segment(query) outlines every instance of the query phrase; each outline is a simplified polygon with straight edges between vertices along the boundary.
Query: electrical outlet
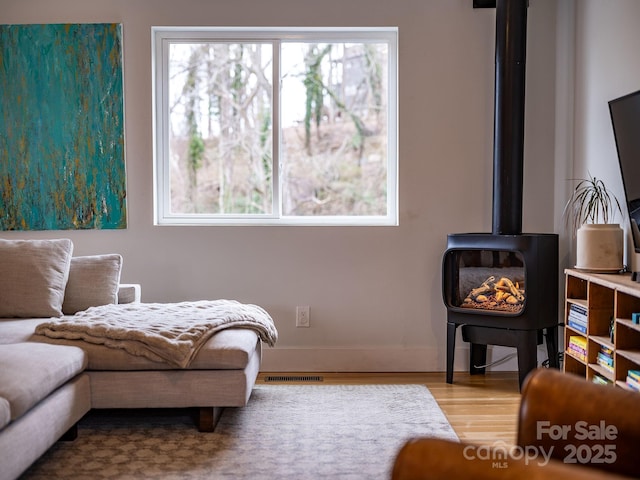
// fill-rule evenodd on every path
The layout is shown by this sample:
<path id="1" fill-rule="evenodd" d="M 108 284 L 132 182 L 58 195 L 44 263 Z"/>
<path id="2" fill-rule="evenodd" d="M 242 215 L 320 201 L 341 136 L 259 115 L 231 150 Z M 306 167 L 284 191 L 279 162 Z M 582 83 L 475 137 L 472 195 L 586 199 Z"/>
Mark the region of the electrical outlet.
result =
<path id="1" fill-rule="evenodd" d="M 309 306 L 298 306 L 296 309 L 296 327 L 310 327 L 310 315 Z"/>

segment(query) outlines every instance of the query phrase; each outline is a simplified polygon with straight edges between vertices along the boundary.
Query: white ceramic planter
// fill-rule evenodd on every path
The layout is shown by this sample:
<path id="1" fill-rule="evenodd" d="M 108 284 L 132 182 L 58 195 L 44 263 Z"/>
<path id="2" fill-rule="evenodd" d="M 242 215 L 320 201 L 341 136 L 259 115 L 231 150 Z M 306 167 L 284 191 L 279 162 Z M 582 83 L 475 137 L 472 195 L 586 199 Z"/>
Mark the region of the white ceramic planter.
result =
<path id="1" fill-rule="evenodd" d="M 576 268 L 587 271 L 608 273 L 620 271 L 623 267 L 623 254 L 624 242 L 623 231 L 619 224 L 585 224 L 577 230 L 576 237 Z"/>

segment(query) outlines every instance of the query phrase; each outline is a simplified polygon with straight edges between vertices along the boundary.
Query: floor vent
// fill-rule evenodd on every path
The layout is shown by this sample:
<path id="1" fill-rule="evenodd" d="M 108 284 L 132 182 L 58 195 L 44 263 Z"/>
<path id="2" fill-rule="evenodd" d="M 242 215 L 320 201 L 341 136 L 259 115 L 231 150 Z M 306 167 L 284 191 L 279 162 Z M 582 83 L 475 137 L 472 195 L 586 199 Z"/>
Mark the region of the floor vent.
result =
<path id="1" fill-rule="evenodd" d="M 265 382 L 323 382 L 324 380 L 322 376 L 266 376 L 264 379 Z"/>

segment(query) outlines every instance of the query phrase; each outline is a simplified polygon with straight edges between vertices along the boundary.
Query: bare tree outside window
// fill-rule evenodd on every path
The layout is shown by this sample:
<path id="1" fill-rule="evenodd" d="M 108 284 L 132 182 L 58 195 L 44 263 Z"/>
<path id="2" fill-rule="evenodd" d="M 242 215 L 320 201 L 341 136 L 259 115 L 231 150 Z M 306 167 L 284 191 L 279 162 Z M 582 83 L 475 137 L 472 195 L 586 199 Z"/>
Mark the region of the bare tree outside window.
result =
<path id="1" fill-rule="evenodd" d="M 271 118 L 272 114 L 271 45 L 222 43 L 201 43 L 197 44 L 172 44 L 170 55 L 170 99 L 171 209 L 176 213 L 270 213 L 272 206 L 271 178 L 272 174 Z"/>
<path id="2" fill-rule="evenodd" d="M 282 111 L 299 111 L 290 124 L 282 125 L 283 139 L 283 214 L 288 215 L 386 215 L 386 209 L 386 140 L 387 134 L 385 69 L 387 61 L 387 44 L 329 44 L 287 43 L 282 46 L 283 65 L 291 66 L 283 72 Z M 290 89 L 299 91 L 300 95 L 287 95 Z M 303 102 L 304 108 L 298 106 Z"/>

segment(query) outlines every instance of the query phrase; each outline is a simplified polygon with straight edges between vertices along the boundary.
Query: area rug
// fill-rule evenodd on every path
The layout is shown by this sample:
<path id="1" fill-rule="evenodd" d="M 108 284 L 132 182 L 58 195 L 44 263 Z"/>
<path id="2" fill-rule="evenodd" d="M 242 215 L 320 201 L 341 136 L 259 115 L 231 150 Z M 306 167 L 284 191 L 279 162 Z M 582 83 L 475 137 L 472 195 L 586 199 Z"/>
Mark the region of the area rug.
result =
<path id="1" fill-rule="evenodd" d="M 389 479 L 394 459 L 400 447 L 411 437 L 428 436 L 457 440 L 457 436 L 428 389 L 421 385 L 256 385 L 248 405 L 242 408 L 226 408 L 214 433 L 199 433 L 186 410 L 140 411 L 92 411 L 80 422 L 78 438 L 72 442 L 59 442 L 25 473 L 23 479 L 219 479 L 339 479 Z"/>

